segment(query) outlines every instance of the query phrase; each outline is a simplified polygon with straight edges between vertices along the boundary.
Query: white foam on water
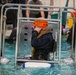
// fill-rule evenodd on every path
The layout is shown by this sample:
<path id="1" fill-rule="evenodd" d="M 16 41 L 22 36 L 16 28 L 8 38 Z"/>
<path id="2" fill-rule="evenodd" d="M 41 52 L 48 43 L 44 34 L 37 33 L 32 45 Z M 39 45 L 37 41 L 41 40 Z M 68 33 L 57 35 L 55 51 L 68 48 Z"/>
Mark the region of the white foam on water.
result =
<path id="1" fill-rule="evenodd" d="M 68 64 L 73 64 L 74 62 L 75 61 L 71 58 L 66 58 L 62 60 L 64 61 L 62 62 L 64 62 Z"/>
<path id="2" fill-rule="evenodd" d="M 10 60 L 6 58 L 0 58 L 0 63 L 3 64 L 7 64 Z"/>

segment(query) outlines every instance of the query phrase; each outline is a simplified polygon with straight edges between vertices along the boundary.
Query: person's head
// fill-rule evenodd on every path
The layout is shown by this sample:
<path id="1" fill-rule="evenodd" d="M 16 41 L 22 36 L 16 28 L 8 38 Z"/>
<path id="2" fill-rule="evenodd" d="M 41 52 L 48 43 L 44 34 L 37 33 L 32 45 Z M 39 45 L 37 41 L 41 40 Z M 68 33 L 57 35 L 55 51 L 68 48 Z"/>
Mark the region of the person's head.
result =
<path id="1" fill-rule="evenodd" d="M 38 0 L 31 0 L 35 2 Z"/>
<path id="2" fill-rule="evenodd" d="M 34 23 L 35 28 L 36 27 L 41 27 L 39 28 L 43 29 L 47 28 L 48 24 L 48 21 L 46 20 L 35 20 Z"/>

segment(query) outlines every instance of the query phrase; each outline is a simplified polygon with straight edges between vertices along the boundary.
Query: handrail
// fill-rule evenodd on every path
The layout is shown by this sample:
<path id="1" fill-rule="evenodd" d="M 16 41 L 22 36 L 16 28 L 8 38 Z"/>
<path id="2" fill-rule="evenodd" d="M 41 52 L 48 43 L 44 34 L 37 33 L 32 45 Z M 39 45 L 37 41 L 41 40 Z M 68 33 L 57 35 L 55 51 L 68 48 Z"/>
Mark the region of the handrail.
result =
<path id="1" fill-rule="evenodd" d="M 2 8 L 4 8 L 6 6 L 17 6 L 18 7 L 20 5 L 22 7 L 23 6 L 27 6 L 38 7 L 42 7 L 46 8 L 44 7 L 49 8 L 60 8 L 65 9 L 63 8 L 69 9 L 67 8 L 76 10 L 75 8 L 71 7 L 61 7 L 55 6 L 43 5 L 35 5 L 29 4 L 31 5 L 27 4 L 18 4 L 8 3 L 7 3 L 3 5 Z"/>

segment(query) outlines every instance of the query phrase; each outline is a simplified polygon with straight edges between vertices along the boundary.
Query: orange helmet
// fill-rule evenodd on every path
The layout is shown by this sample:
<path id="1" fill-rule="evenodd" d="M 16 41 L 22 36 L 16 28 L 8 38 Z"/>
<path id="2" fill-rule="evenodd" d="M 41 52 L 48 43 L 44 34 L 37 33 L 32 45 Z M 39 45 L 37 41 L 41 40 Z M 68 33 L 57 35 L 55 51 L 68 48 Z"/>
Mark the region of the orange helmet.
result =
<path id="1" fill-rule="evenodd" d="M 35 20 L 34 22 L 34 26 L 43 27 L 41 28 L 45 28 L 49 25 L 48 24 L 47 20 Z"/>
<path id="2" fill-rule="evenodd" d="M 76 18 L 76 11 L 73 11 L 71 14 L 72 18 L 74 15 Z"/>

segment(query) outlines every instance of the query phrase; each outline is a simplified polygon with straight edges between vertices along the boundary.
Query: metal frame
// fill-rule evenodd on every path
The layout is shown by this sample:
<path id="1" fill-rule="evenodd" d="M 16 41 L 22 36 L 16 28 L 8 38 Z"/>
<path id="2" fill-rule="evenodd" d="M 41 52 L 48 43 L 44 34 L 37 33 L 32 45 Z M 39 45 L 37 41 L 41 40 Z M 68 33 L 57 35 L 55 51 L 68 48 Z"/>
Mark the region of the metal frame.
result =
<path id="1" fill-rule="evenodd" d="M 19 43 L 19 36 L 17 36 L 16 40 L 17 39 L 17 42 L 16 42 L 16 55 L 15 55 L 16 57 L 15 57 L 15 60 L 17 59 L 17 61 L 15 61 L 15 65 L 17 61 L 21 60 L 20 61 L 27 61 L 25 59 L 17 59 L 17 54 L 19 49 L 19 44 L 18 44 Z M 29 19 L 29 18 L 21 18 L 21 17 L 19 17 L 19 15 L 18 15 L 18 23 L 17 23 L 17 35 L 19 35 L 19 21 L 20 19 Z M 18 9 L 18 14 L 20 14 L 20 5 Z M 37 18 L 30 18 L 30 19 L 37 19 Z M 34 62 L 36 62 L 36 60 L 33 60 Z M 50 63 L 52 63 L 52 61 L 49 61 Z M 57 63 L 60 63 L 58 61 L 56 61 Z M 57 21 L 56 19 L 55 21 Z M 53 61 L 55 63 L 55 61 Z M 47 19 L 50 20 L 50 19 Z M 27 60 L 30 61 L 30 60 Z M 61 21 L 59 20 L 59 21 Z M 54 21 L 54 20 L 53 21 Z M 60 53 L 60 52 L 59 52 Z M 60 55 L 60 54 L 59 54 Z M 59 60 L 60 60 L 60 59 Z M 42 62 L 42 61 L 41 62 Z M 46 61 L 47 62 L 47 61 Z"/>
<path id="2" fill-rule="evenodd" d="M 1 42 L 5 42 L 3 41 L 4 39 L 3 37 L 3 40 L 1 40 L 3 36 L 4 38 L 4 34 L 2 37 L 2 29 L 3 25 L 2 27 L 3 22 L 2 24 L 3 20 L 3 8 L 6 6 L 18 6 L 17 11 L 18 9 L 18 14 L 17 21 L 18 19 L 17 26 L 17 35 L 16 42 L 16 46 L 15 59 L 15 66 L 16 64 L 19 59 L 17 59 L 17 56 L 19 48 L 18 44 L 19 42 L 19 36 L 18 38 L 19 34 L 19 21 L 22 19 L 38 19 L 36 18 L 24 18 L 19 16 L 20 12 L 20 7 L 23 6 L 29 6 L 26 4 L 27 5 L 21 4 L 8 4 L 10 3 L 3 5 L 1 12 L 1 31 L 0 35 L 1 33 L 0 41 L 0 56 L 1 54 L 1 50 L 4 51 L 4 47 L 3 49 L 4 45 L 3 47 L 4 43 L 2 45 Z M 61 25 L 62 21 L 61 23 L 62 15 L 62 11 L 63 13 L 62 9 L 65 8 L 69 9 L 73 9 L 76 10 L 74 8 L 70 7 L 60 7 L 46 6 L 42 6 L 41 4 L 42 7 L 46 7 L 51 8 L 49 7 L 54 8 L 60 8 L 60 12 L 59 10 L 60 14 L 60 15 L 59 19 L 46 19 L 47 20 L 51 21 L 55 21 L 59 22 L 59 26 L 60 24 L 59 29 L 59 35 L 60 33 L 59 40 L 60 38 L 59 43 L 59 55 L 58 62 L 56 61 L 45 61 L 51 63 L 53 62 L 54 64 L 55 62 L 59 64 L 60 64 L 61 59 L 60 61 L 61 55 L 61 30 L 62 32 L 61 28 L 62 24 Z M 31 6 L 35 6 L 35 7 L 39 5 L 28 5 Z M 3 28 L 5 31 L 5 22 L 4 24 L 4 28 Z M 12 8 L 10 9 L 14 9 L 16 8 Z M 38 6 L 40 7 L 40 5 Z M 24 61 L 23 59 L 22 61 Z M 30 10 L 30 9 L 29 8 L 29 10 Z M 45 11 L 46 11 L 46 10 L 45 9 Z M 2 53 L 3 53 L 3 52 L 2 51 Z M 45 20 L 45 19 L 44 19 L 44 20 Z"/>

